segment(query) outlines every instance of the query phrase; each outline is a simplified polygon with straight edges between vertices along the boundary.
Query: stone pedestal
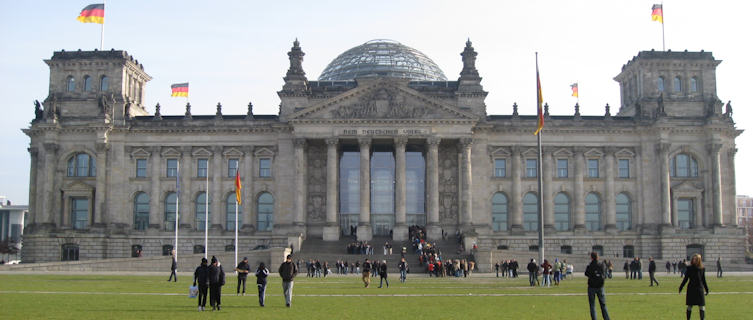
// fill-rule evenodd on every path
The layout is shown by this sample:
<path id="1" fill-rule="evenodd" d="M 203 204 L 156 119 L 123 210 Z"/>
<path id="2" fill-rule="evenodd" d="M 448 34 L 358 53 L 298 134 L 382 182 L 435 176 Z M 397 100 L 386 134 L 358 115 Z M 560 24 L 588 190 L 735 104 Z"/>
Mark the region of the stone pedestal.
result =
<path id="1" fill-rule="evenodd" d="M 393 238 L 392 236 L 393 241 L 405 241 L 409 239 L 409 233 L 407 225 L 403 224 L 401 225 L 397 225 L 393 227 Z"/>
<path id="2" fill-rule="evenodd" d="M 605 224 L 605 232 L 608 234 L 612 235 L 616 235 L 619 231 L 616 225 L 611 224 L 607 224 L 606 226 Z"/>
<path id="3" fill-rule="evenodd" d="M 512 225 L 510 228 L 510 233 L 513 235 L 523 235 L 525 234 L 525 230 L 523 229 L 522 225 Z"/>
<path id="4" fill-rule="evenodd" d="M 357 235 L 357 240 L 360 241 L 369 241 L 371 240 L 373 235 L 371 226 L 369 225 L 364 224 L 364 225 L 359 224 L 356 235 Z"/>
<path id="5" fill-rule="evenodd" d="M 335 225 L 333 226 L 324 226 L 323 231 L 322 237 L 324 241 L 337 241 L 339 240 L 340 232 L 339 226 Z"/>
<path id="6" fill-rule="evenodd" d="M 659 233 L 663 235 L 668 234 L 674 234 L 675 232 L 674 227 L 670 224 L 663 224 L 659 226 Z"/>
<path id="7" fill-rule="evenodd" d="M 430 224 L 426 226 L 427 239 L 431 241 L 438 240 L 442 239 L 442 228 L 437 224 Z"/>

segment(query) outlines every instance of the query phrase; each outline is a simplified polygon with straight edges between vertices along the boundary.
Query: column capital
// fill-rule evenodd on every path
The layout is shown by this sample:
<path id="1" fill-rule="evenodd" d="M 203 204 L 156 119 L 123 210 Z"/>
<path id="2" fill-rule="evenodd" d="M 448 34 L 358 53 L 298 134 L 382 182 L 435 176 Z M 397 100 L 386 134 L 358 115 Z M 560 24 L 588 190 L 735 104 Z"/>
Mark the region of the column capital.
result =
<path id="1" fill-rule="evenodd" d="M 372 139 L 370 138 L 358 138 L 358 142 L 360 146 L 370 146 L 372 141 Z"/>
<path id="2" fill-rule="evenodd" d="M 661 142 L 656 144 L 656 150 L 661 154 L 667 155 L 666 154 L 670 152 L 669 151 L 671 147 L 671 143 Z"/>
<path id="3" fill-rule="evenodd" d="M 182 156 L 191 156 L 192 154 L 192 147 L 190 146 L 185 146 L 178 148 L 181 152 Z"/>
<path id="4" fill-rule="evenodd" d="M 244 145 L 243 147 L 242 145 L 240 149 L 244 152 L 244 154 L 248 156 L 252 155 L 254 150 L 254 146 L 248 145 Z"/>
<path id="5" fill-rule="evenodd" d="M 331 137 L 333 138 L 329 138 L 325 139 L 325 143 L 329 146 L 337 146 L 339 142 L 339 139 L 335 137 Z"/>
<path id="6" fill-rule="evenodd" d="M 585 153 L 587 149 L 586 147 L 582 146 L 576 146 L 572 148 L 575 155 L 576 156 L 583 156 Z"/>
<path id="7" fill-rule="evenodd" d="M 707 151 L 713 155 L 714 155 L 718 154 L 721 150 L 723 146 L 721 143 L 711 143 L 707 145 Z"/>
<path id="8" fill-rule="evenodd" d="M 464 148 L 470 148 L 474 142 L 474 139 L 470 137 L 465 137 L 467 138 L 461 138 L 459 141 L 459 145 Z"/>
<path id="9" fill-rule="evenodd" d="M 437 146 L 440 144 L 441 140 L 441 138 L 437 137 L 429 137 L 426 139 L 426 143 L 431 146 L 433 146 L 431 145 Z"/>
<path id="10" fill-rule="evenodd" d="M 407 145 L 408 139 L 407 137 L 402 136 L 400 137 L 396 137 L 393 139 L 396 146 L 403 148 Z"/>
<path id="11" fill-rule="evenodd" d="M 39 151 L 37 147 L 31 147 L 27 148 L 27 150 L 32 157 L 34 157 L 38 156 Z"/>
<path id="12" fill-rule="evenodd" d="M 51 152 L 53 153 L 58 151 L 59 149 L 59 145 L 56 143 L 49 142 L 45 142 L 43 145 L 45 151 L 47 152 Z"/>
<path id="13" fill-rule="evenodd" d="M 110 145 L 107 143 L 101 142 L 97 142 L 95 145 L 95 149 L 98 153 L 103 152 L 105 152 L 110 149 L 109 148 Z"/>
<path id="14" fill-rule="evenodd" d="M 615 154 L 619 149 L 618 147 L 610 146 L 604 148 L 605 154 L 605 156 L 614 156 Z"/>
<path id="15" fill-rule="evenodd" d="M 295 147 L 298 148 L 302 148 L 306 146 L 306 139 L 304 138 L 294 138 L 293 141 Z"/>
<path id="16" fill-rule="evenodd" d="M 514 156 L 516 156 L 520 155 L 522 148 L 522 147 L 515 145 L 510 147 L 510 150 Z"/>
<path id="17" fill-rule="evenodd" d="M 219 145 L 215 145 L 211 147 L 211 149 L 214 155 L 221 155 L 222 152 L 224 148 L 222 148 L 224 147 Z"/>

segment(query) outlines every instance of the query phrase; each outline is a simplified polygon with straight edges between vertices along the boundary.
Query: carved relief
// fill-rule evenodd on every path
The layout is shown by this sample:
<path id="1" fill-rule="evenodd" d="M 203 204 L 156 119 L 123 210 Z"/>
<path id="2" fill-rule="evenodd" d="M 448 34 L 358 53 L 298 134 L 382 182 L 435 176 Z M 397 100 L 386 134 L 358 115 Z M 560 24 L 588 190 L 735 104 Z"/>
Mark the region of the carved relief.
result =
<path id="1" fill-rule="evenodd" d="M 308 199 L 307 200 L 307 217 L 308 222 L 324 222 L 326 215 L 326 160 L 327 154 L 326 145 L 322 144 L 318 144 L 311 143 L 308 148 L 307 159 L 308 159 L 307 178 Z"/>
<path id="2" fill-rule="evenodd" d="M 453 225 L 457 224 L 459 207 L 458 196 L 458 151 L 455 145 L 440 145 L 438 157 L 439 159 L 439 216 L 441 224 Z"/>
<path id="3" fill-rule="evenodd" d="M 399 93 L 395 90 L 390 88 L 382 88 L 370 94 L 360 97 L 357 101 L 352 104 L 338 107 L 332 111 L 332 116 L 336 118 L 386 118 L 391 119 L 422 118 L 427 116 L 433 111 L 423 105 L 418 101 L 410 101 L 407 96 Z"/>

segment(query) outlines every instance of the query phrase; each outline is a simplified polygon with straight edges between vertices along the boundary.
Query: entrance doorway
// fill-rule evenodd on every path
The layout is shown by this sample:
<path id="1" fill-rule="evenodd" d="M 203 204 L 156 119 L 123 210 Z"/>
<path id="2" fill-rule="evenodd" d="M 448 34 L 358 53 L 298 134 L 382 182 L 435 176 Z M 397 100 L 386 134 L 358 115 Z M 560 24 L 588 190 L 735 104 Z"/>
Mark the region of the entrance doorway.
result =
<path id="1" fill-rule="evenodd" d="M 394 215 L 390 214 L 389 215 L 383 214 L 372 214 L 371 218 L 373 235 L 378 236 L 389 236 L 392 229 L 394 225 Z"/>

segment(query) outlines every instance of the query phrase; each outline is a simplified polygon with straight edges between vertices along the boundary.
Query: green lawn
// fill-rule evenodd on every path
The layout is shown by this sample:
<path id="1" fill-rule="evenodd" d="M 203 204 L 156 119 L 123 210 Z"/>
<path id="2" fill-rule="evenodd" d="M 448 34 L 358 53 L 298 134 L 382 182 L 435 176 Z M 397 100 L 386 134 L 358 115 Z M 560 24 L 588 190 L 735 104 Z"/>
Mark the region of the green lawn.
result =
<path id="1" fill-rule="evenodd" d="M 220 312 L 223 319 L 378 319 L 382 320 L 403 319 L 585 319 L 589 317 L 584 277 L 562 282 L 561 286 L 549 288 L 528 288 L 527 277 L 512 280 L 491 277 L 487 275 L 468 278 L 429 278 L 409 275 L 407 284 L 400 284 L 396 275 L 392 275 L 390 288 L 377 289 L 378 280 L 369 288 L 364 288 L 358 277 L 330 277 L 323 279 L 297 278 L 294 288 L 293 308 L 285 308 L 279 277 L 271 278 L 267 291 L 267 307 L 258 307 L 255 284 L 249 280 L 248 294 L 244 297 L 235 296 L 235 277 L 229 274 L 228 283 L 224 288 L 222 312 L 196 311 L 196 300 L 187 297 L 189 283 L 184 275 L 178 283 L 166 282 L 166 276 L 40 275 L 24 275 L 2 274 L 0 278 L 0 303 L 3 319 L 186 319 L 216 317 Z M 660 287 L 649 287 L 647 277 L 641 281 L 618 278 L 606 282 L 607 303 L 612 319 L 685 319 L 684 295 L 677 294 L 680 277 L 659 277 Z M 710 319 L 750 319 L 753 300 L 753 277 L 726 277 L 719 280 L 709 273 L 708 282 L 712 293 L 707 298 L 707 314 Z M 694 320 L 698 313 L 694 308 Z"/>

